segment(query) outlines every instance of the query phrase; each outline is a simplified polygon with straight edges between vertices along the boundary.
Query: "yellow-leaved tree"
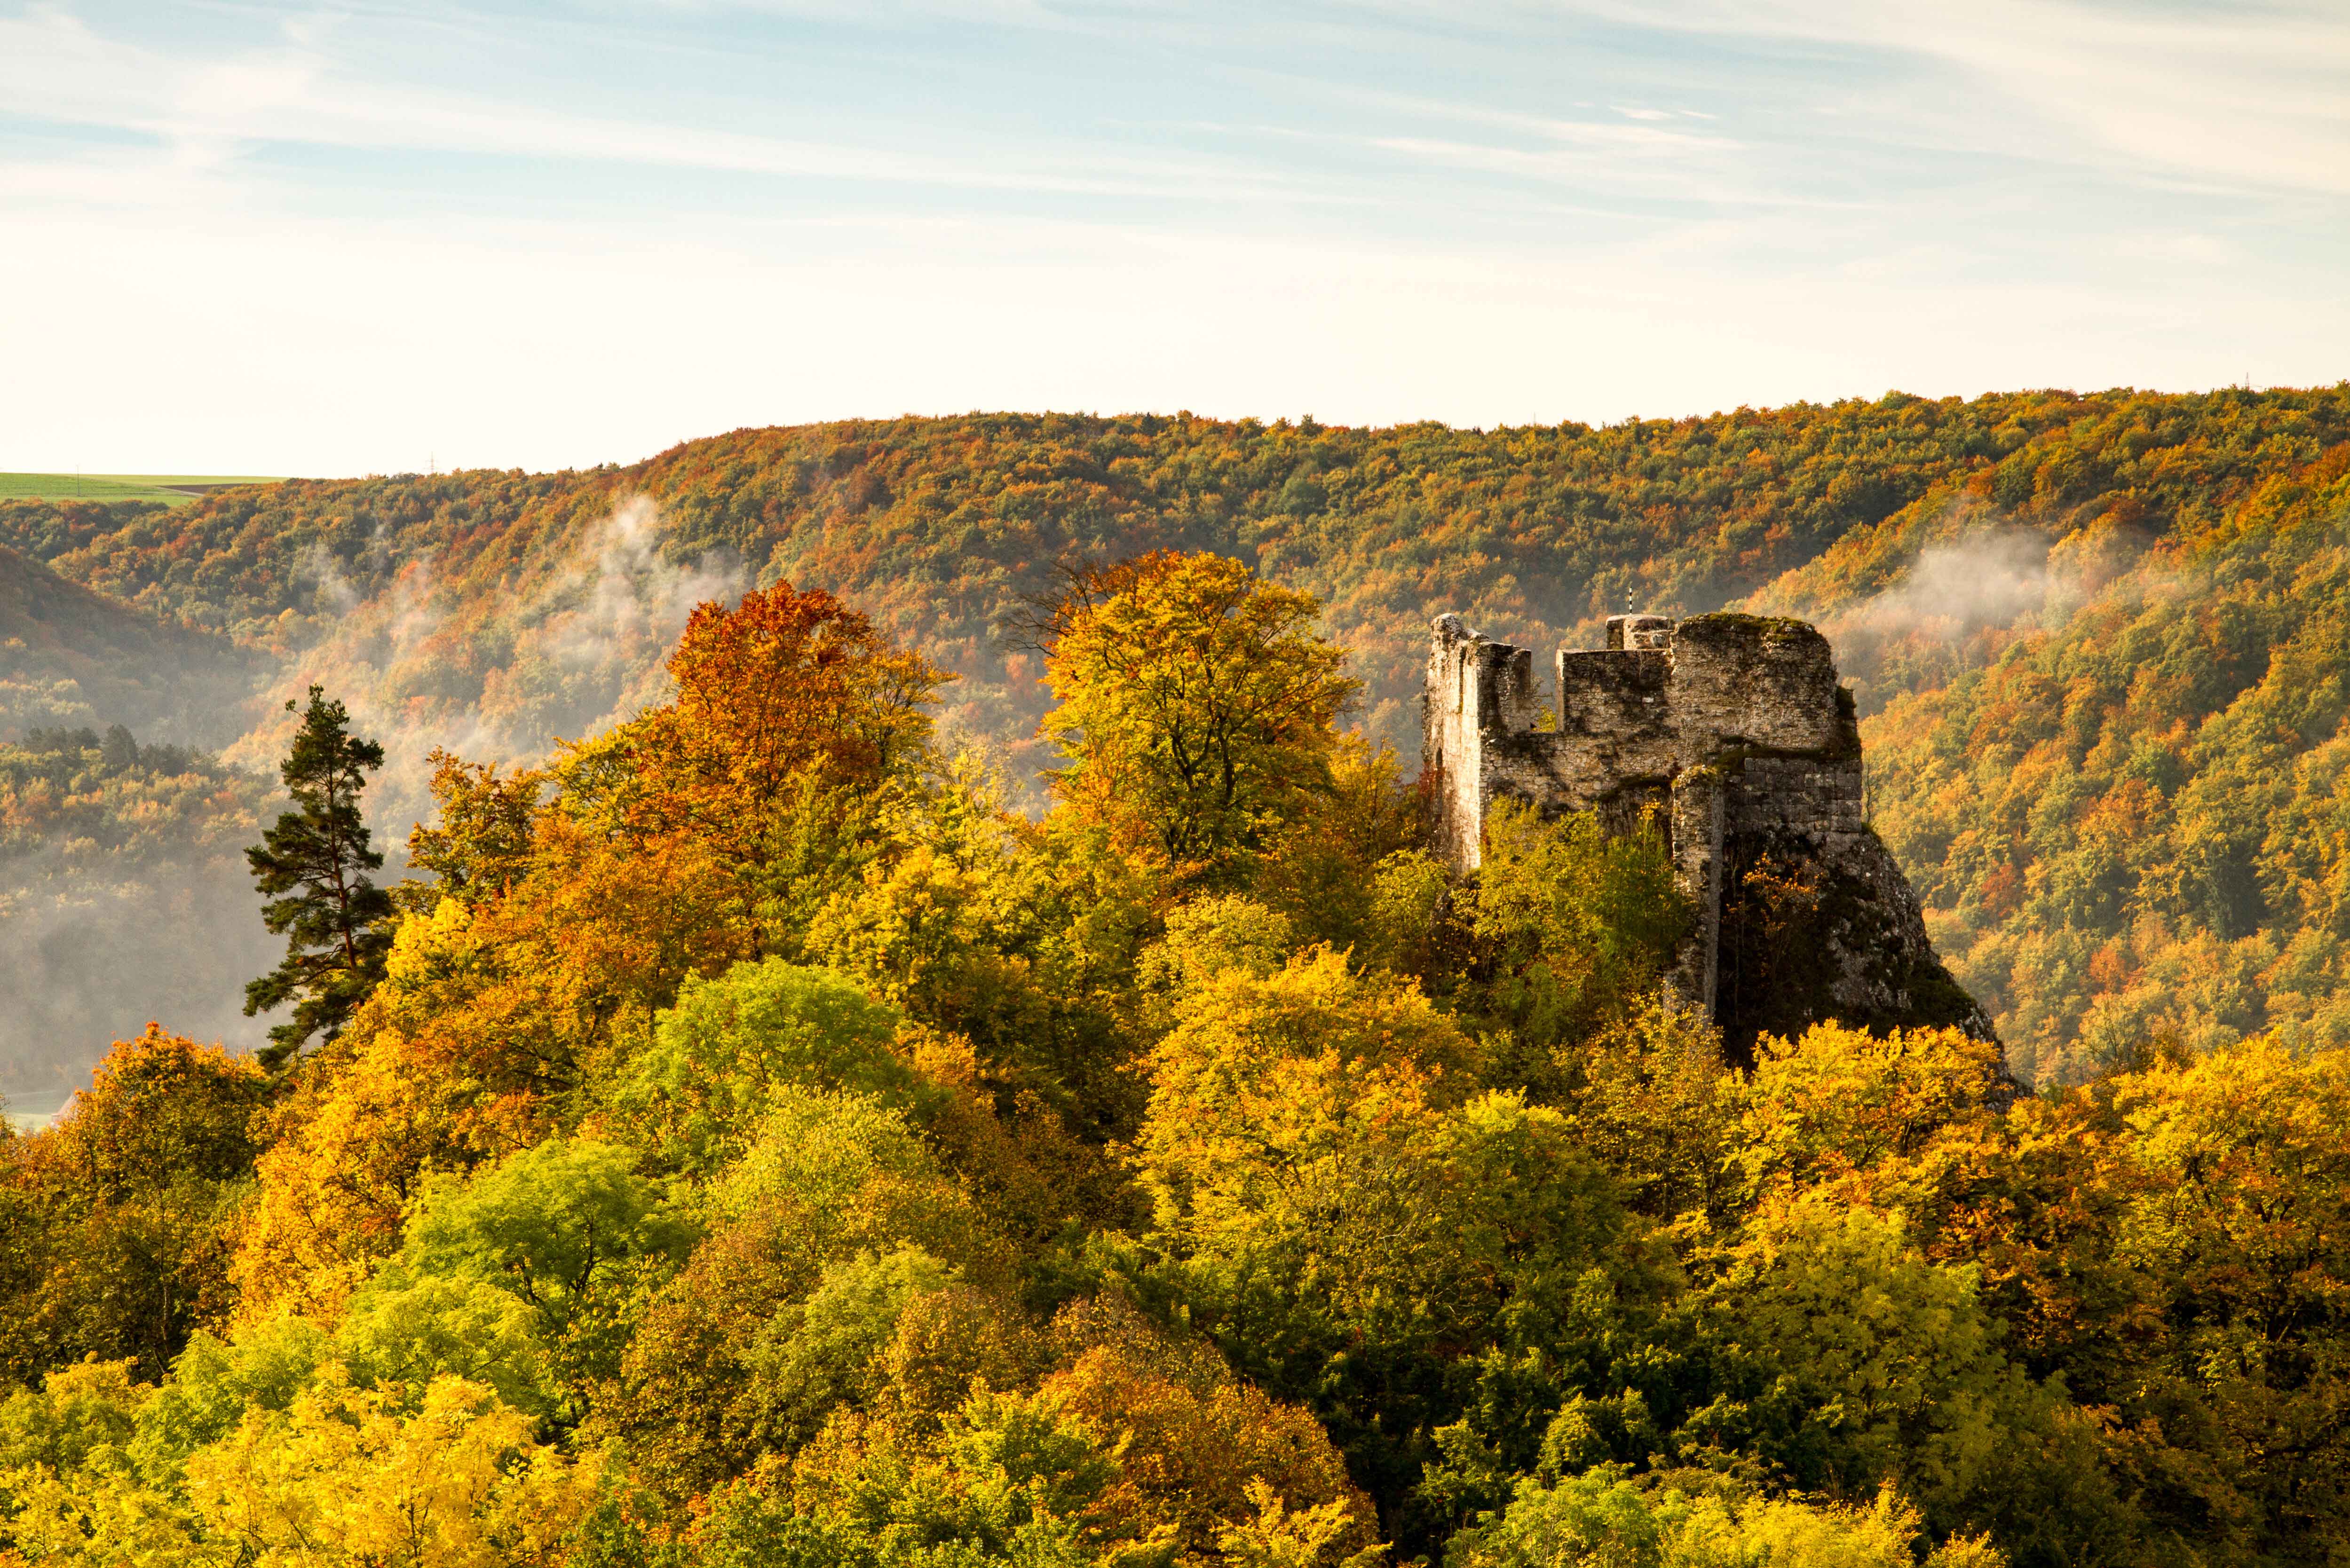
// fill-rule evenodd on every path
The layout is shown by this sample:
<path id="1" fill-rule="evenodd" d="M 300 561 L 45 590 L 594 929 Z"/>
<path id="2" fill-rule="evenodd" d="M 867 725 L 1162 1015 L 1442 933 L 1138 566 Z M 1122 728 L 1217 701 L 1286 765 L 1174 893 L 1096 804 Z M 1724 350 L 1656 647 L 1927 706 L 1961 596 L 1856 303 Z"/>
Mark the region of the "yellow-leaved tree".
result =
<path id="1" fill-rule="evenodd" d="M 1264 845 L 1330 788 L 1336 720 L 1359 686 L 1344 673 L 1345 654 L 1312 630 L 1322 607 L 1314 596 L 1261 581 L 1245 564 L 1215 555 L 1160 551 L 1106 567 L 1077 571 L 1041 629 L 1048 640 L 1047 677 L 1058 704 L 1043 726 L 1071 759 L 1054 782 L 1057 794 L 1110 827 L 1121 846 L 1161 858 L 1174 869 L 1213 873 Z"/>
<path id="2" fill-rule="evenodd" d="M 254 1409 L 226 1439 L 191 1457 L 187 1468 L 190 1498 L 210 1540 L 234 1548 L 234 1561 L 256 1568 L 310 1568 L 314 1564 L 398 1563 L 403 1568 L 517 1568 L 561 1561 L 565 1536 L 596 1501 L 600 1480 L 593 1463 L 572 1460 L 529 1437 L 530 1421 L 479 1385 L 444 1376 L 432 1382 L 414 1413 L 403 1412 L 380 1392 L 356 1389 L 331 1378 L 304 1393 L 282 1414 Z"/>

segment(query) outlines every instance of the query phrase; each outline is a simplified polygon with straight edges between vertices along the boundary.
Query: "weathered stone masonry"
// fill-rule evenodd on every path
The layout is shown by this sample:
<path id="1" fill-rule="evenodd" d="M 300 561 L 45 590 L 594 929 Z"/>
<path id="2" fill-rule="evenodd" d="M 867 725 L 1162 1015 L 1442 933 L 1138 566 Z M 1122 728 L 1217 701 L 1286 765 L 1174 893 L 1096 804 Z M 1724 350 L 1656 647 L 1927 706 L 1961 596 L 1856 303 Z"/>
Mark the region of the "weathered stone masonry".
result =
<path id="1" fill-rule="evenodd" d="M 1990 1022 L 1934 957 L 1914 892 L 1866 820 L 1861 751 L 1854 709 L 1825 636 L 1802 621 L 1716 613 L 1676 622 L 1655 615 L 1611 618 L 1605 649 L 1559 651 L 1553 667 L 1555 727 L 1545 727 L 1532 650 L 1489 639 L 1450 614 L 1435 621 L 1423 705 L 1426 762 L 1435 791 L 1434 848 L 1462 874 L 1478 868 L 1485 815 L 1497 795 L 1524 800 L 1546 814 L 1595 811 L 1612 831 L 1627 831 L 1652 809 L 1665 826 L 1679 884 L 1695 907 L 1698 924 L 1670 981 L 1677 995 L 1721 1019 L 1734 1051 L 1742 1052 L 1761 1028 L 1782 1032 L 1827 1015 L 1873 1026 L 1953 1023 L 1989 1038 Z"/>

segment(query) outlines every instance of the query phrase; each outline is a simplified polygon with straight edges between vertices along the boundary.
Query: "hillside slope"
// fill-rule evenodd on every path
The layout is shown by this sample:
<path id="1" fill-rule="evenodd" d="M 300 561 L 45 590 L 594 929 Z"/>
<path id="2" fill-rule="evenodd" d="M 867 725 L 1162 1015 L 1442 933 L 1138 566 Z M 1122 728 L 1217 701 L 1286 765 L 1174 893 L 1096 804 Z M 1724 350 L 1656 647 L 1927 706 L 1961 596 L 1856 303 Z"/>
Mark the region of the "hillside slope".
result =
<path id="1" fill-rule="evenodd" d="M 80 584 L 226 635 L 280 661 L 279 685 L 332 684 L 400 758 L 378 806 L 398 826 L 421 802 L 421 756 L 436 743 L 478 756 L 534 754 L 661 695 L 658 662 L 693 601 L 780 579 L 835 590 L 962 677 L 944 698 L 948 725 L 993 749 L 1021 784 L 1045 761 L 1029 737 L 1045 701 L 1033 658 L 997 635 L 998 622 L 1065 557 L 1170 546 L 1218 549 L 1325 597 L 1329 629 L 1355 651 L 1367 728 L 1410 755 L 1428 618 L 1448 609 L 1521 643 L 1578 642 L 1625 604 L 1686 613 L 1736 604 L 1809 614 L 1829 626 L 1864 701 L 1881 826 L 1927 899 L 1959 969 L 2045 1071 L 2070 1071 L 2156 1016 L 2141 1006 L 2108 1029 L 2098 1008 L 2149 982 L 2145 967 L 2098 955 L 2152 908 L 2138 888 L 2180 875 L 2170 838 L 2110 898 L 2033 903 L 2004 890 L 2056 877 L 2103 789 L 2039 802 L 2033 833 L 2007 821 L 2023 796 L 1950 789 L 1916 737 L 1964 720 L 1970 758 L 2032 755 L 2038 718 L 1980 694 L 2074 637 L 2115 658 L 2114 618 L 2147 587 L 2238 570 L 2209 546 L 2249 529 L 2281 485 L 2308 490 L 2306 528 L 2324 529 L 2326 454 L 2350 440 L 2350 387 L 2259 393 L 2017 392 L 1967 400 L 1887 398 L 1599 428 L 1349 430 L 1172 417 L 988 415 L 735 431 L 622 468 L 541 475 L 494 472 L 287 483 L 220 493 L 189 507 L 0 504 L 0 539 Z M 2324 588 L 2314 576 L 2262 576 L 2259 614 L 2230 618 L 2230 678 L 2181 686 L 2168 722 L 2195 734 L 2254 687 Z M 2160 906 L 2178 941 L 2306 943 L 2306 905 L 2264 893 L 2257 909 L 2180 896 Z M 2079 688 L 2059 725 L 2085 765 L 2101 733 L 2136 733 L 2144 698 L 2120 674 Z M 2262 1025 L 2268 1011 L 2230 1002 L 2172 1022 L 2195 1038 Z M 230 762 L 265 767 L 283 737 L 264 724 L 228 750 Z M 2323 724 L 2286 746 L 2294 759 L 2333 743 Z M 2195 597 L 2191 587 L 2143 610 L 2153 625 Z M 2331 1032 L 2315 1002 L 2277 1015 Z"/>
<path id="2" fill-rule="evenodd" d="M 130 607 L 0 545 L 0 1096 L 38 1106 L 81 1080 L 108 1039 L 137 1033 L 151 1018 L 172 1017 L 210 1035 L 243 1036 L 241 981 L 268 964 L 271 944 L 257 918 L 242 849 L 255 839 L 276 782 L 265 773 L 231 768 L 189 743 L 216 747 L 235 739 L 255 722 L 255 694 L 279 665 L 268 653 Z"/>
<path id="3" fill-rule="evenodd" d="M 1972 639 L 1991 659 L 1942 684 L 1901 693 L 1866 727 L 1877 825 L 1929 903 L 1936 941 L 1962 981 L 1996 1012 L 2019 1069 L 2070 1077 L 2165 1037 L 2199 1049 L 2273 1026 L 2301 1044 L 2350 1039 L 2350 448 L 2264 483 L 2214 524 L 2149 541 L 2117 521 L 2062 540 L 2042 570 L 2042 605 Z M 1963 643 L 1948 639 L 1926 649 L 1950 658 Z"/>
<path id="4" fill-rule="evenodd" d="M 135 610 L 58 575 L 15 550 L 0 545 L 0 733 L 47 726 L 120 722 L 153 738 L 221 743 L 232 739 L 251 722 L 241 707 L 270 663 L 266 658 L 218 634 L 184 628 Z"/>

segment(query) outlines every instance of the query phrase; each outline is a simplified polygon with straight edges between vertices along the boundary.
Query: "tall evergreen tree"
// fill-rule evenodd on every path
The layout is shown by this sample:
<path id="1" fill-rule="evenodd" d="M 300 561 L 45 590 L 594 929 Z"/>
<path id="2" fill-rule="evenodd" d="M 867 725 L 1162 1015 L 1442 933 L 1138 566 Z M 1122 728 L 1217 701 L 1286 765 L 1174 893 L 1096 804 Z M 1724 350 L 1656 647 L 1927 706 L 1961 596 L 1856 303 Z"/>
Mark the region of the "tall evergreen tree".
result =
<path id="1" fill-rule="evenodd" d="M 297 997 L 290 1020 L 273 1027 L 262 1062 L 275 1072 L 315 1035 L 330 1041 L 382 975 L 391 941 L 392 898 L 366 875 L 383 867 L 383 855 L 372 850 L 359 805 L 367 773 L 382 766 L 382 745 L 349 735 L 346 707 L 312 685 L 307 713 L 280 772 L 296 809 L 286 813 L 248 854 L 268 931 L 288 937 L 287 955 L 273 972 L 247 983 L 244 1012 L 248 1017 Z"/>

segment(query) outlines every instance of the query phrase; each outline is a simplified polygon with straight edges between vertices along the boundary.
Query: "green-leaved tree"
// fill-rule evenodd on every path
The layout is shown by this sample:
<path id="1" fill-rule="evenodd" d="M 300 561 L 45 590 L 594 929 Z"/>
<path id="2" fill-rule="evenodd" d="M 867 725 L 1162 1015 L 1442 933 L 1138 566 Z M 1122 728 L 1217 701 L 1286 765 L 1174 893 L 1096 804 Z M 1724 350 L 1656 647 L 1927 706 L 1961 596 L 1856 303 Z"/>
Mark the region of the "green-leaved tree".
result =
<path id="1" fill-rule="evenodd" d="M 313 684 L 303 722 L 280 771 L 295 804 L 247 854 L 269 932 L 288 937 L 287 954 L 275 971 L 247 983 L 244 1012 L 248 1017 L 296 998 L 290 1019 L 273 1027 L 260 1061 L 275 1072 L 314 1036 L 331 1040 L 382 975 L 391 941 L 392 898 L 367 876 L 383 866 L 383 856 L 372 850 L 359 803 L 368 773 L 382 766 L 382 745 L 350 735 L 346 707 Z"/>

